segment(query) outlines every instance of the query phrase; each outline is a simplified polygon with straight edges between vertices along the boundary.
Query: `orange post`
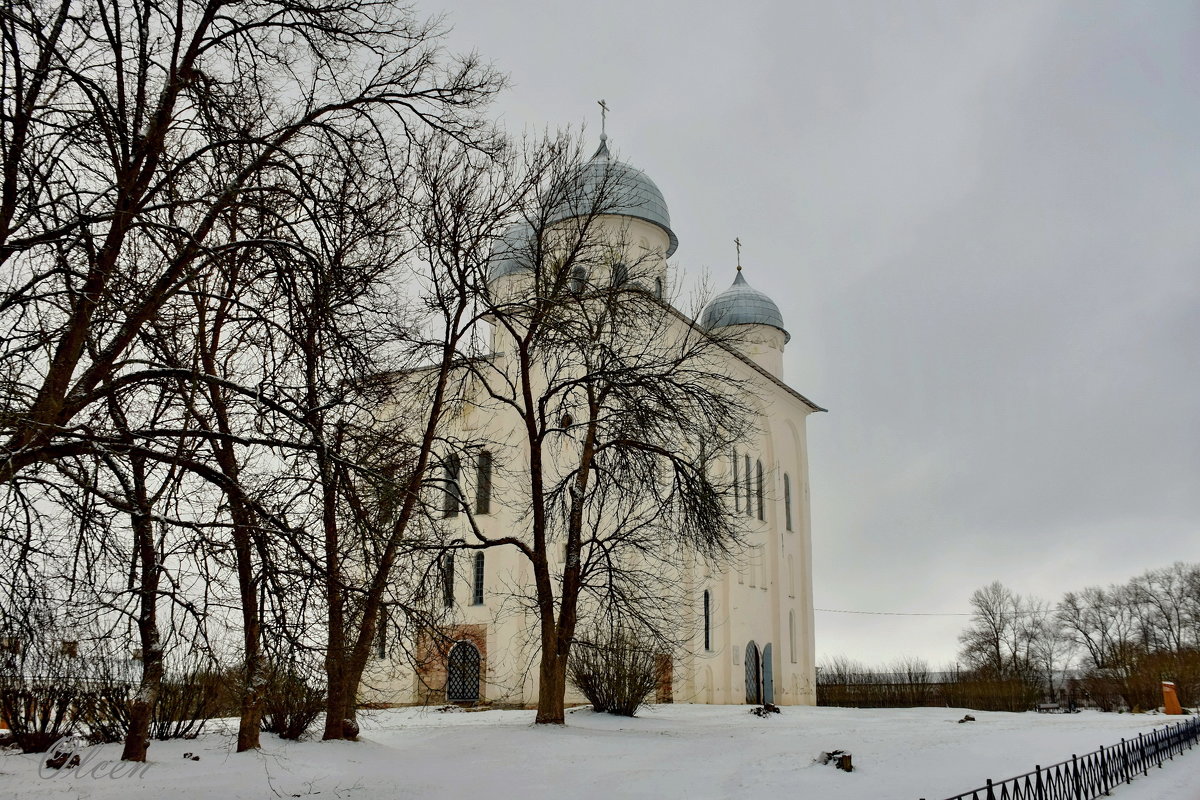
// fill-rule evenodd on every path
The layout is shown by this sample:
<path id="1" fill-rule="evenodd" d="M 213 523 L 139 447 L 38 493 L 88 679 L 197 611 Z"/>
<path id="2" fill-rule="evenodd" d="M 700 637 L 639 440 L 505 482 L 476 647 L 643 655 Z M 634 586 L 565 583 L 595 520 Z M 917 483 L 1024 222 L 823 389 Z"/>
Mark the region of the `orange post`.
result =
<path id="1" fill-rule="evenodd" d="M 1176 692 L 1176 688 L 1174 682 L 1163 681 L 1162 685 L 1164 700 L 1164 712 L 1169 715 L 1182 715 L 1183 711 Z"/>

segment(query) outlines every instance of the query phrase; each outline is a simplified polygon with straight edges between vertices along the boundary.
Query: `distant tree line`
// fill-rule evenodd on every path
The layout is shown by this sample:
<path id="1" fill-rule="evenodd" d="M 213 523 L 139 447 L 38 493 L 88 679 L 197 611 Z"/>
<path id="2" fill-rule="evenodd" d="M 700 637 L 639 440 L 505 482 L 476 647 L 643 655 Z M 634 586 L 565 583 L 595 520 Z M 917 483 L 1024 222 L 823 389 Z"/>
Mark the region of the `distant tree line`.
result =
<path id="1" fill-rule="evenodd" d="M 1066 593 L 1056 607 L 1038 598 L 1019 595 L 996 581 L 971 594 L 972 618 L 960 635 L 959 663 L 937 672 L 920 659 L 907 659 L 878 670 L 843 658 L 825 660 L 818 671 L 818 703 L 867 707 L 949 705 L 991 710 L 1027 710 L 1042 702 L 1096 706 L 1104 710 L 1157 708 L 1162 702 L 1162 680 L 1175 682 L 1182 704 L 1191 705 L 1200 700 L 1200 565 L 1176 563 L 1168 567 L 1149 571 L 1122 584 Z"/>

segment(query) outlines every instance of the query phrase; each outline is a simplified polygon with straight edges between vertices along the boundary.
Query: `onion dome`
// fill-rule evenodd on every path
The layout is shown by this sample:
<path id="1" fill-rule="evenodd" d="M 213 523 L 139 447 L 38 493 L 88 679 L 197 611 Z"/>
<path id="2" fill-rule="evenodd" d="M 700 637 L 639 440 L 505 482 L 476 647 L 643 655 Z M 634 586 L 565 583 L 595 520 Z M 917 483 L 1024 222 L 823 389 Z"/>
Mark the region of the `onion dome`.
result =
<path id="1" fill-rule="evenodd" d="M 552 203 L 553 210 L 548 221 L 555 222 L 596 212 L 639 219 L 661 228 L 668 237 L 669 243 L 666 255 L 671 256 L 678 248 L 678 239 L 671 229 L 668 209 L 662 193 L 654 182 L 642 171 L 611 156 L 607 146 L 607 137 L 602 134 L 600 145 L 589 161 L 580 167 L 577 172 L 557 187 L 554 194 L 558 196 Z"/>
<path id="2" fill-rule="evenodd" d="M 740 268 L 731 287 L 715 297 L 706 305 L 701 314 L 700 323 L 706 330 L 737 325 L 766 325 L 780 330 L 785 336 L 785 343 L 791 338 L 784 326 L 783 317 L 777 305 L 768 296 L 748 285 Z"/>

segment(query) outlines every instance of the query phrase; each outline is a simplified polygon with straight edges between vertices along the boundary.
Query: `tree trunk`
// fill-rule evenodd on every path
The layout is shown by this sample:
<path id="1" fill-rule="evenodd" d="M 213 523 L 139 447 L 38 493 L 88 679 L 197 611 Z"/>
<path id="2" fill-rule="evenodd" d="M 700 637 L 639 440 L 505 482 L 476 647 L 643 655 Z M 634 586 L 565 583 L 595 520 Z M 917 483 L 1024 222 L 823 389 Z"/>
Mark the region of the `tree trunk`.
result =
<path id="1" fill-rule="evenodd" d="M 266 676 L 260 650 L 261 624 L 256 583 L 253 578 L 250 536 L 247 526 L 241 523 L 249 520 L 235 521 L 234 537 L 237 562 L 244 635 L 243 684 L 241 709 L 236 752 L 242 752 L 260 747 L 260 734 L 264 684 Z M 239 501 L 234 501 L 235 517 L 248 517 Z"/>
<path id="2" fill-rule="evenodd" d="M 327 620 L 328 625 L 325 664 L 327 683 L 326 719 L 322 739 L 327 740 L 348 738 L 344 722 L 351 714 L 355 695 L 353 688 L 347 686 L 347 628 L 345 616 L 345 594 L 343 590 L 340 551 L 340 538 L 336 515 L 336 495 L 333 470 L 326 457 L 322 453 L 318 458 L 322 483 L 326 600 L 328 605 Z"/>
<path id="3" fill-rule="evenodd" d="M 265 672 L 261 657 L 261 616 L 253 559 L 255 520 L 241 497 L 228 490 L 226 495 L 233 524 L 232 535 L 235 552 L 244 637 L 242 694 L 236 752 L 259 749 Z M 217 428 L 224 438 L 212 442 L 212 448 L 220 469 L 233 485 L 240 485 L 240 468 L 232 442 L 233 432 L 224 390 L 212 383 L 208 392 Z M 216 355 L 220 348 L 223 330 L 229 310 L 229 303 L 222 300 L 210 331 L 204 305 L 199 303 L 197 309 L 198 341 L 203 369 L 207 374 L 219 377 Z M 233 295 L 240 272 L 234 262 L 226 294 Z M 208 428 L 207 420 L 200 419 L 201 424 Z"/>
<path id="4" fill-rule="evenodd" d="M 139 458 L 133 458 L 132 463 L 135 511 L 131 514 L 136 554 L 140 564 L 138 629 L 142 651 L 142 675 L 138 691 L 130 704 L 129 712 L 130 722 L 121 757 L 125 761 L 145 762 L 149 743 L 149 728 L 162 681 L 164 668 L 156 616 L 160 572 L 153 532 L 153 524 L 145 483 L 145 462 Z"/>
<path id="5" fill-rule="evenodd" d="M 548 646 L 543 646 L 539 669 L 539 693 L 536 724 L 565 724 L 565 697 L 567 666 L 567 658 L 556 653 Z"/>

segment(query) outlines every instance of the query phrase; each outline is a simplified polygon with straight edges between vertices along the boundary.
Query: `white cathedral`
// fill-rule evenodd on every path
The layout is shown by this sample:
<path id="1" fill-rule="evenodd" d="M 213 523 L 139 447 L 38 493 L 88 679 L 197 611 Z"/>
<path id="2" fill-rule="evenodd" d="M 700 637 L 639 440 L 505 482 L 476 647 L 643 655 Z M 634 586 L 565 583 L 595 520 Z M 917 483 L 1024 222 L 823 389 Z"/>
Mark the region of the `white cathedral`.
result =
<path id="1" fill-rule="evenodd" d="M 690 644 L 661 662 L 657 702 L 802 705 L 816 703 L 809 484 L 805 419 L 822 409 L 783 381 L 783 350 L 790 337 L 777 303 L 749 285 L 739 264 L 732 285 L 712 299 L 694 321 L 679 313 L 671 324 L 706 331 L 736 325 L 740 352 L 728 352 L 726 369 L 747 386 L 757 403 L 754 438 L 741 449 L 712 459 L 736 487 L 733 509 L 744 518 L 746 548 L 722 569 L 686 562 L 673 584 L 684 601 L 678 618 Z M 380 652 L 364 676 L 363 700 L 385 704 L 489 703 L 527 707 L 537 705 L 539 648 L 536 615 L 500 611 L 504 600 L 532 582 L 529 562 L 511 547 L 458 552 L 444 587 L 447 621 L 436 638 L 445 645 L 419 644 L 415 667 L 397 653 Z M 622 189 L 622 199 L 596 220 L 649 257 L 658 295 L 670 276 L 668 260 L 678 246 L 663 195 L 647 174 L 613 157 L 602 134 L 600 148 L 580 169 L 584 177 L 605 173 Z M 522 439 L 514 434 L 515 420 L 468 404 L 454 422 L 459 438 L 487 441 L 491 450 L 462 470 L 455 459 L 454 477 L 482 532 L 497 537 L 525 523 L 518 503 L 505 503 L 512 486 L 492 473 L 493 462 L 522 463 Z M 489 265 L 488 290 L 494 297 L 521 290 L 528 271 L 520 259 L 497 254 Z M 491 347 L 496 358 L 504 357 L 506 331 L 493 329 Z M 586 702 L 573 686 L 568 685 L 567 704 Z"/>

